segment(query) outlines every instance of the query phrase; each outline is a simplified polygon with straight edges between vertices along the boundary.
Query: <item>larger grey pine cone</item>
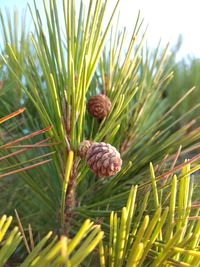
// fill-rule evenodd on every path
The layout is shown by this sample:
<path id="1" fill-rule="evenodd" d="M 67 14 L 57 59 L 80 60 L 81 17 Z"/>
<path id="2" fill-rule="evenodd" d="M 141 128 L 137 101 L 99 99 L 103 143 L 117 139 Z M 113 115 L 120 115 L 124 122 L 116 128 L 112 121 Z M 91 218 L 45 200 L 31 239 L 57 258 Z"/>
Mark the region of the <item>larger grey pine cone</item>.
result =
<path id="1" fill-rule="evenodd" d="M 106 176 L 112 176 L 119 172 L 121 169 L 122 161 L 120 155 L 120 154 L 116 149 L 116 148 L 110 145 L 103 142 L 99 143 L 94 143 L 89 149 L 87 153 L 86 158 L 87 163 L 93 173 L 94 172 L 97 176 L 101 177 Z"/>
<path id="2" fill-rule="evenodd" d="M 97 95 L 90 98 L 88 102 L 88 110 L 90 114 L 91 115 L 101 120 L 108 116 L 109 113 L 111 108 L 111 102 L 109 98 L 105 95 L 102 94 L 98 95 Z"/>

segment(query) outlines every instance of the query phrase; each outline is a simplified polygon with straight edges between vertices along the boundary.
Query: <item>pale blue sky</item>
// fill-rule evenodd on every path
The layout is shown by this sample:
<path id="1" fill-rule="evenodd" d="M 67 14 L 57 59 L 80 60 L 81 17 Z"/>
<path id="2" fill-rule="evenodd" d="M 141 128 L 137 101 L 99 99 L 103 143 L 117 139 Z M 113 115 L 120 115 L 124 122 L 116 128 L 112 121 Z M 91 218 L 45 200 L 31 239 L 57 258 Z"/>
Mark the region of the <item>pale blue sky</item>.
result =
<path id="1" fill-rule="evenodd" d="M 199 13 L 200 11 L 200 0 L 170 0 L 166 1 L 162 0 L 121 0 L 120 10 L 121 14 L 121 24 L 126 26 L 130 33 L 132 28 L 133 28 L 135 19 L 138 11 L 140 8 L 141 13 L 145 20 L 145 24 L 149 25 L 147 38 L 149 46 L 155 47 L 161 37 L 163 43 L 170 42 L 172 45 L 175 44 L 179 34 L 183 34 L 183 44 L 180 52 L 179 53 L 179 57 L 181 57 L 188 54 L 200 57 L 200 39 L 199 35 L 200 17 Z M 27 0 L 0 0 L 0 8 L 7 6 L 10 8 L 16 6 L 19 10 L 26 7 Z M 116 1 L 117 0 L 109 0 L 109 8 L 110 10 Z M 57 0 L 59 8 L 62 8 L 62 0 Z M 42 0 L 36 0 L 37 4 L 42 7 Z M 89 0 L 84 0 L 82 1 L 88 3 Z M 33 0 L 29 0 L 30 4 Z"/>

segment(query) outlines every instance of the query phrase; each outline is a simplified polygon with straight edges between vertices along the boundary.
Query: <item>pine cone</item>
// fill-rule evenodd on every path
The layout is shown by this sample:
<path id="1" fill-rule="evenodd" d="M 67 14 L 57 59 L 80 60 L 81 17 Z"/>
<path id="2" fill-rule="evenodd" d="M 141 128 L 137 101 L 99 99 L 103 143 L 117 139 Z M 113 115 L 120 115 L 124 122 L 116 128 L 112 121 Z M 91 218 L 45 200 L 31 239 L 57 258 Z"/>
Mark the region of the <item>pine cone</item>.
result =
<path id="1" fill-rule="evenodd" d="M 91 146 L 94 142 L 93 142 L 89 140 L 85 140 L 81 142 L 79 146 L 79 151 L 78 151 L 79 153 L 79 157 L 80 155 L 81 159 L 85 159 L 87 152 Z"/>
<path id="2" fill-rule="evenodd" d="M 109 98 L 105 95 L 101 94 L 100 95 L 94 96 L 89 99 L 88 106 L 88 110 L 91 115 L 101 120 L 105 118 L 109 114 L 111 107 L 111 102 Z"/>
<path id="3" fill-rule="evenodd" d="M 120 157 L 120 153 L 116 150 L 117 149 L 109 144 L 107 144 L 102 142 L 100 143 L 96 143 L 91 146 L 87 153 L 86 158 L 87 163 L 91 170 L 93 172 L 100 177 L 105 176 L 112 176 L 119 172 L 121 168 L 122 162 L 121 158 Z"/>

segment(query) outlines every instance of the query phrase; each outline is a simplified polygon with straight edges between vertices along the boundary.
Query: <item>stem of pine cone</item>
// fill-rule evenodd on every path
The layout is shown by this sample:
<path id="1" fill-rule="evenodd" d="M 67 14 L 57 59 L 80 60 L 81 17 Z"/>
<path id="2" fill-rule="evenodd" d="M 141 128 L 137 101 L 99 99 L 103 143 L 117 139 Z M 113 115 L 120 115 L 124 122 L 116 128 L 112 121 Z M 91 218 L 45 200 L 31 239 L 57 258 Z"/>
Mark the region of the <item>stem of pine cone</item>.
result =
<path id="1" fill-rule="evenodd" d="M 73 214 L 73 209 L 75 206 L 76 201 L 75 200 L 75 188 L 76 188 L 77 166 L 76 162 L 74 162 L 72 167 L 70 175 L 67 189 L 66 194 L 65 202 L 64 219 L 64 229 L 63 229 L 65 234 L 68 235 L 69 227 L 70 229 L 70 224 Z"/>
<path id="2" fill-rule="evenodd" d="M 65 218 L 66 202 L 69 201 L 67 197 L 68 191 L 69 193 L 70 187 L 67 185 L 71 184 L 70 180 L 72 180 L 72 175 L 71 175 L 73 172 L 73 163 L 74 153 L 73 151 L 69 151 L 69 152 L 66 164 L 65 173 L 63 181 L 62 193 L 61 198 L 61 227 L 64 231 L 65 227 L 66 229 L 65 224 Z"/>

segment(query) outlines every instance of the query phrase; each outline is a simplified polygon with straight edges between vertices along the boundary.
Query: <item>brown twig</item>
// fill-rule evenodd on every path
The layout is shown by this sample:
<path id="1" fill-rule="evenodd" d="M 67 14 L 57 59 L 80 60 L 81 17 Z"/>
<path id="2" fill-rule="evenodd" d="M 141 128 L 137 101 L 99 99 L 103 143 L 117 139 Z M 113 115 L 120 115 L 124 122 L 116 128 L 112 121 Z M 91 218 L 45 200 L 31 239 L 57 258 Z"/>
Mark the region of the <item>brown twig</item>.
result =
<path id="1" fill-rule="evenodd" d="M 0 149 L 4 149 L 13 145 L 14 144 L 18 143 L 25 140 L 29 139 L 33 137 L 44 133 L 52 129 L 52 126 L 49 126 L 49 127 L 42 129 L 27 135 L 23 137 L 19 138 L 4 145 L 0 146 Z"/>
<path id="2" fill-rule="evenodd" d="M 2 174 L 1 173 L 0 178 L 3 178 L 7 176 L 15 174 L 21 172 L 32 169 L 38 166 L 42 165 L 51 161 L 53 159 L 47 159 L 49 160 L 44 160 L 44 161 L 33 164 L 33 165 L 22 168 L 12 171 L 8 172 L 9 173 Z"/>
<path id="3" fill-rule="evenodd" d="M 17 210 L 16 209 L 14 210 L 15 212 L 16 217 L 20 232 L 21 232 L 22 236 L 26 249 L 29 255 L 30 253 L 31 252 L 26 238 L 23 227 L 20 220 Z"/>
<path id="4" fill-rule="evenodd" d="M 25 110 L 25 108 L 20 108 L 20 109 L 4 117 L 0 119 L 0 124 L 18 115 L 24 112 Z"/>
<path id="5" fill-rule="evenodd" d="M 51 139 L 53 138 L 50 137 L 46 139 L 36 143 L 31 147 L 22 149 L 9 154 L 4 156 L 0 157 L 0 161 L 8 158 L 18 156 L 16 155 L 22 154 L 22 153 L 32 149 L 33 148 L 37 145 L 44 143 L 50 140 Z"/>
<path id="6" fill-rule="evenodd" d="M 31 249 L 32 251 L 34 248 L 34 241 L 33 237 L 32 228 L 30 224 L 28 224 L 28 228 L 30 241 Z"/>

